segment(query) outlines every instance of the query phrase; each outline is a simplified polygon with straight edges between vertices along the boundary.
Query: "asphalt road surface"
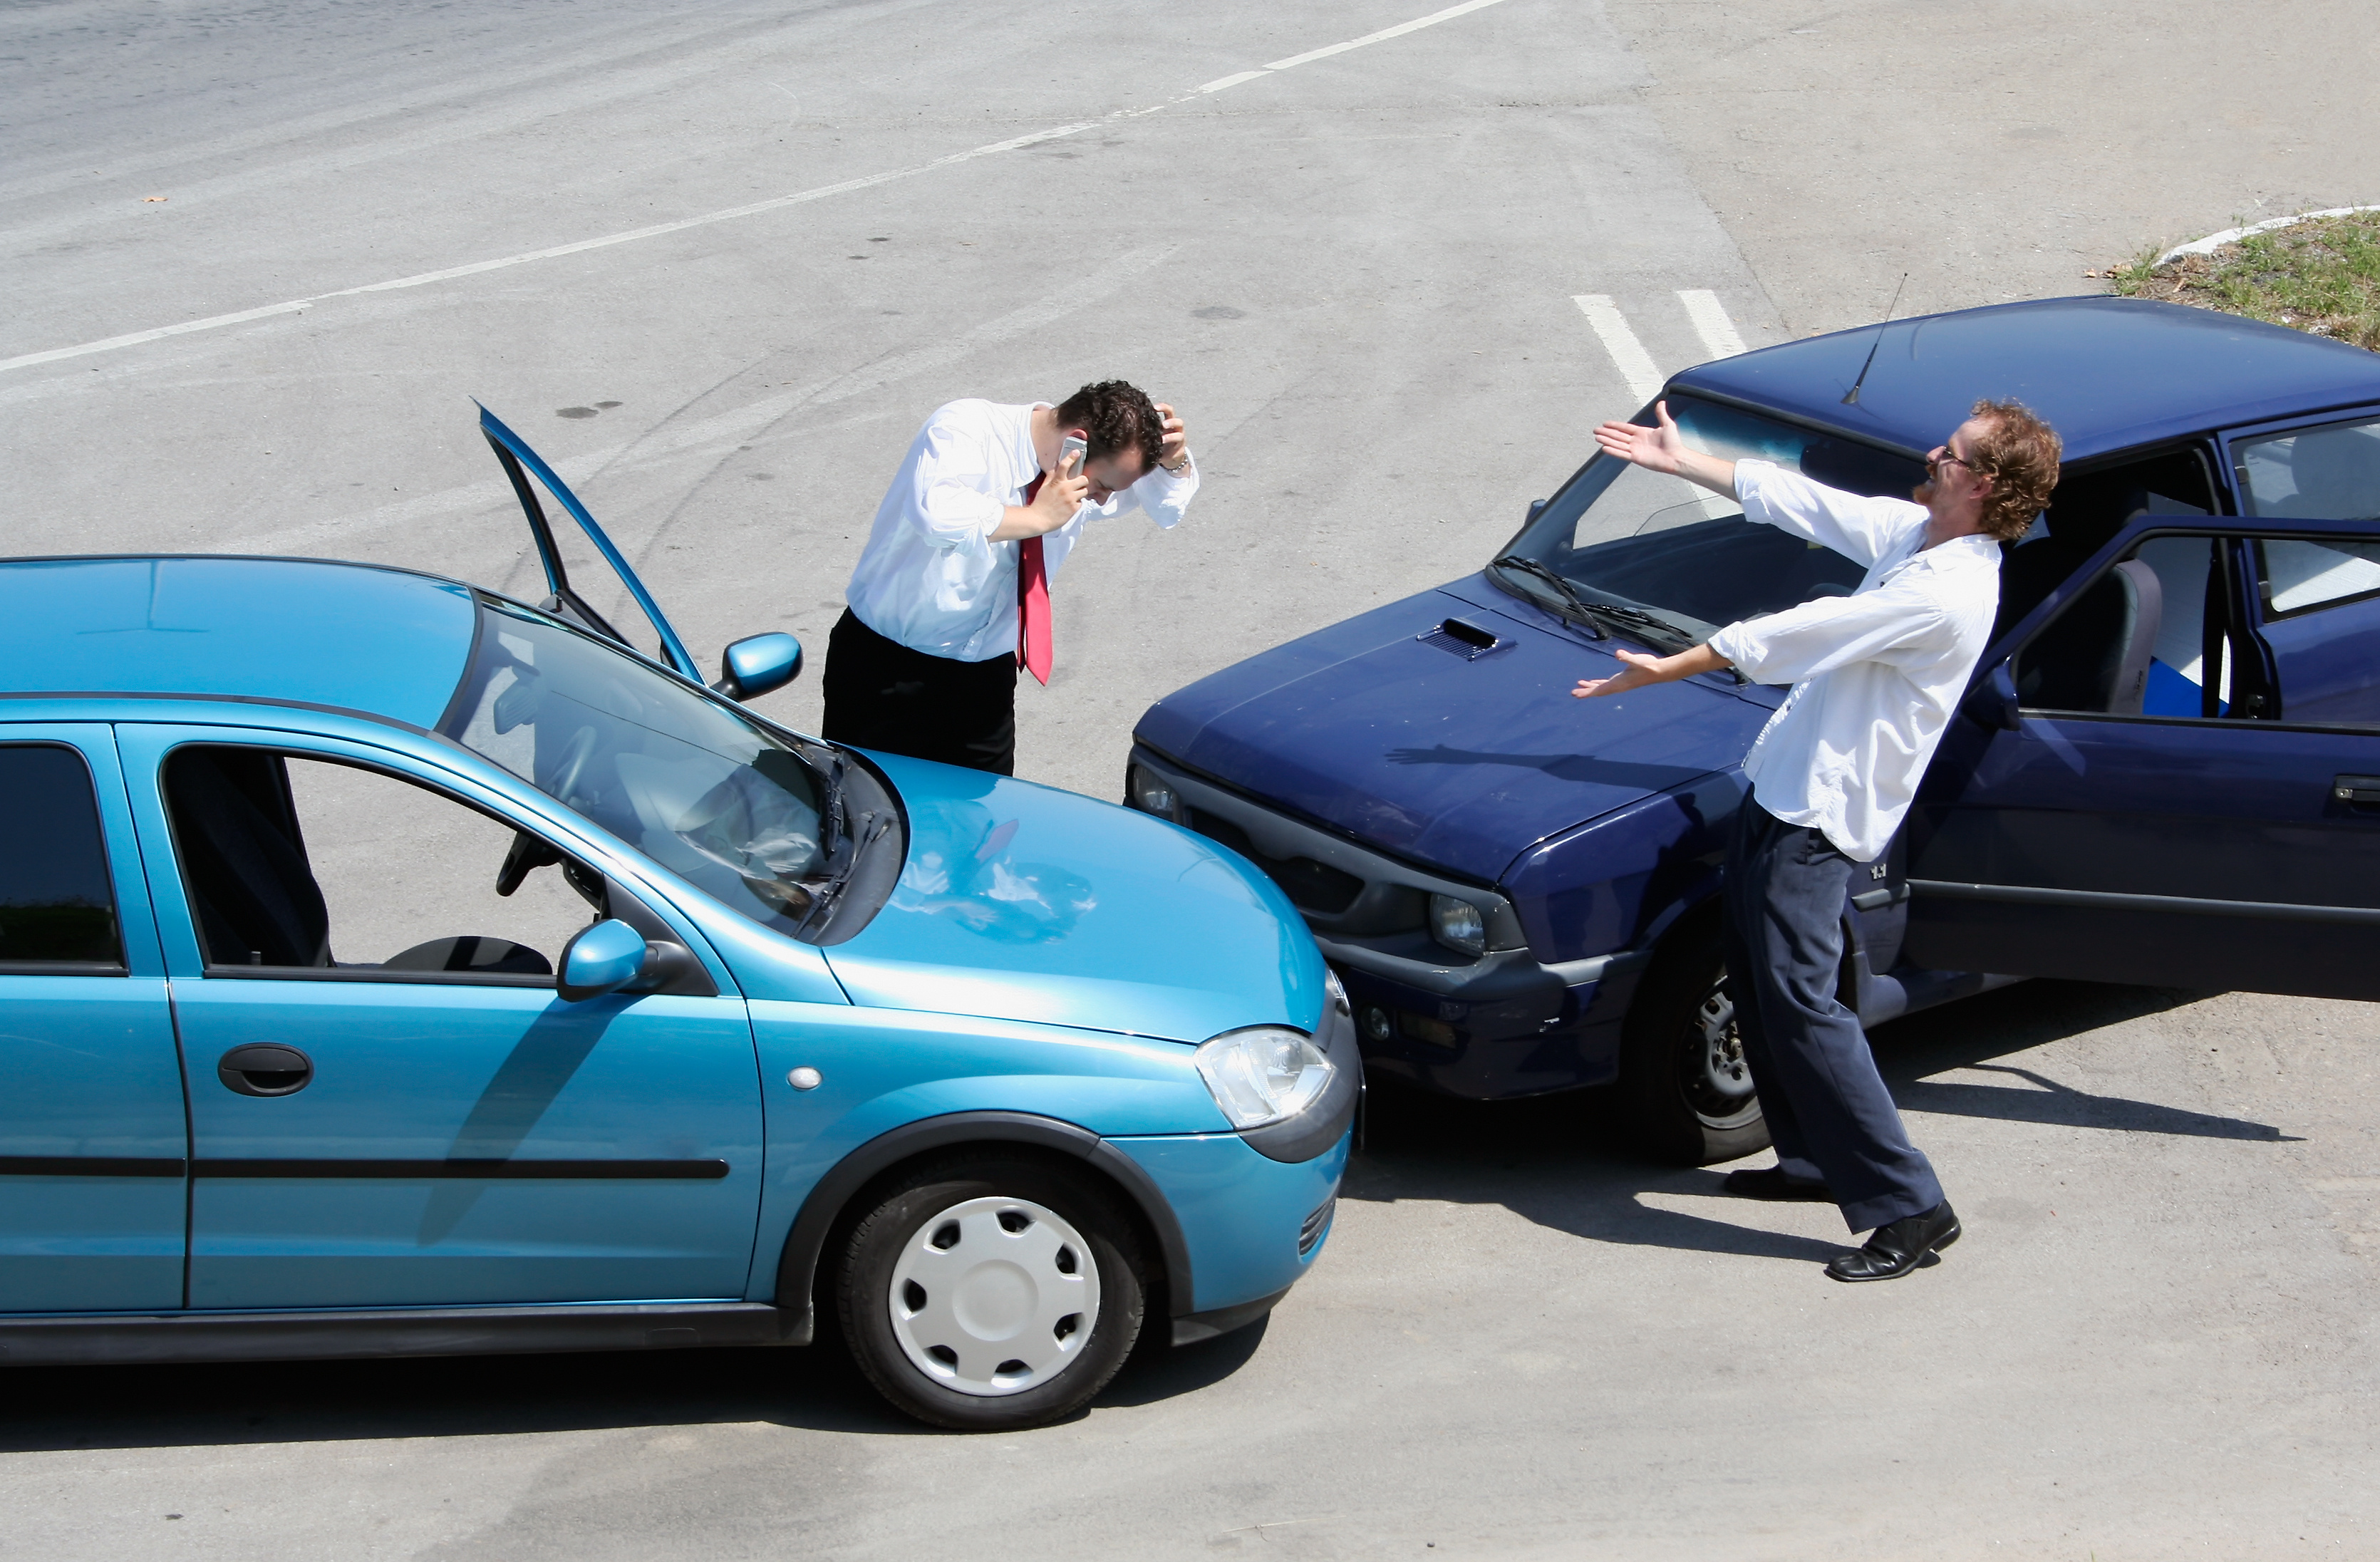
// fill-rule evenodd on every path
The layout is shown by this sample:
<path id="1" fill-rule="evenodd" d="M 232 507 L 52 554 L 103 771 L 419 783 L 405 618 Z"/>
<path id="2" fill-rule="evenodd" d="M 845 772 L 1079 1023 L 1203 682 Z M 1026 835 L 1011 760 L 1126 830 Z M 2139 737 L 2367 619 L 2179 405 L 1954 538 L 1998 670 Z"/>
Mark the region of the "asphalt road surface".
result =
<path id="1" fill-rule="evenodd" d="M 1903 271 L 1917 309 L 2088 288 L 2082 269 L 2275 212 L 2371 200 L 2380 39 L 2350 0 L 2273 6 L 2246 38 L 2231 8 L 2182 0 L 2148 25 L 2111 6 L 1499 2 L 1328 54 L 1429 15 L 1427 0 L 1287 6 L 869 0 L 794 5 L 26 0 L 0 8 L 0 551 L 274 551 L 394 562 L 537 594 L 521 522 L 472 423 L 478 396 L 553 458 L 643 570 L 698 655 L 764 627 L 822 642 L 885 478 L 926 411 L 955 394 L 1026 400 L 1121 373 L 1184 410 L 1207 486 L 1175 533 L 1129 519 L 1086 545 L 1059 583 L 1056 678 L 1021 701 L 1022 773 L 1112 798 L 1133 719 L 1154 696 L 1253 650 L 1475 567 L 1658 373 L 1724 349 L 1873 319 Z M 2034 983 L 1883 1028 L 1877 1050 L 1968 1225 L 1941 1265 L 1888 1287 L 1834 1287 L 1817 1270 L 1844 1237 L 1832 1210 L 1719 1200 L 1717 1172 L 1649 1169 L 1614 1152 L 1591 1100 L 1472 1108 L 1382 1092 L 1326 1260 L 1261 1330 L 1135 1362 L 1084 1419 L 1015 1437 L 939 1436 L 897 1419 L 832 1355 L 759 1352 L 20 1373 L 0 1382 L 0 1557 L 975 1557 L 988 1555 L 1610 1557 L 2374 1556 L 2380 1511 L 2378 1023 L 2360 1004 Z M 765 708 L 814 725 L 815 672 Z"/>

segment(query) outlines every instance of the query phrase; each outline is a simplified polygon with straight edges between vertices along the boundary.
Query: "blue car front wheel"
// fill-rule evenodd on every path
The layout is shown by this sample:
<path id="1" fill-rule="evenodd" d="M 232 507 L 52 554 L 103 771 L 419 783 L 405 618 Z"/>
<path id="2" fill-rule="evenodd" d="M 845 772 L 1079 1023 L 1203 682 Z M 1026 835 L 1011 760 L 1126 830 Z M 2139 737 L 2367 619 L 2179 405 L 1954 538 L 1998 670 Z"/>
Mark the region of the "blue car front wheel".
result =
<path id="1" fill-rule="evenodd" d="M 888 1187 L 853 1229 L 838 1265 L 836 1305 L 845 1339 L 861 1371 L 896 1407 L 932 1423 L 965 1430 L 1009 1430 L 1048 1423 L 1077 1411 L 1102 1388 L 1127 1358 L 1142 1326 L 1147 1290 L 1145 1263 L 1133 1224 L 1115 1198 L 1087 1178 L 1026 1156 L 988 1151 L 922 1165 Z"/>

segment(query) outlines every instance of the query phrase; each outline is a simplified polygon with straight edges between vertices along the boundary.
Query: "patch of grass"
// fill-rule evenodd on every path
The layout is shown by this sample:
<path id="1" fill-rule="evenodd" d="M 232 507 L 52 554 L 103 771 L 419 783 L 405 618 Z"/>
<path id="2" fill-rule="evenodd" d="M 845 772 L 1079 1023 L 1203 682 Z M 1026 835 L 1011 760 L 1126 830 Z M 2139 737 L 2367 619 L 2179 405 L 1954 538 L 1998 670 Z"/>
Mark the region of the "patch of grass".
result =
<path id="1" fill-rule="evenodd" d="M 2380 352 L 2380 211 L 2310 221 L 2247 237 L 2207 255 L 2187 255 L 2163 265 L 2155 264 L 2153 253 L 2108 271 L 2112 289 L 2118 296 L 2153 298 L 2230 312 L 2320 334 Z"/>

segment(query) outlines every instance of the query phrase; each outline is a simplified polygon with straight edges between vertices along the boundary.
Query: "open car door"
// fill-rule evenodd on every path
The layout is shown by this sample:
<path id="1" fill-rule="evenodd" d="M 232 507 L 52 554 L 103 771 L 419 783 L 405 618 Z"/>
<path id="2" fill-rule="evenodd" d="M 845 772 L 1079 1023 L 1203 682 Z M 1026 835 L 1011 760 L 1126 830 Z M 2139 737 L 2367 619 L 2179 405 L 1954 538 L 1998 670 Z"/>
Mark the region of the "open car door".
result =
<path id="1" fill-rule="evenodd" d="M 520 500 L 552 593 L 541 606 L 547 611 L 645 655 L 696 683 L 703 681 L 691 656 L 649 591 L 583 503 L 538 454 L 492 412 L 480 406 L 480 425 Z M 657 634 L 657 650 L 646 654 L 574 590 L 550 521 L 529 478 L 532 475 L 585 534 L 603 561 L 608 563 Z"/>
<path id="2" fill-rule="evenodd" d="M 2298 519 L 2286 509 L 2255 509 L 2249 516 L 2155 517 L 2131 527 L 2059 590 L 2056 608 L 2022 644 L 1986 665 L 1935 760 L 1908 826 L 1909 958 L 1929 968 L 2375 999 L 2380 992 L 2380 684 L 2350 648 L 2380 647 L 2380 520 Z"/>

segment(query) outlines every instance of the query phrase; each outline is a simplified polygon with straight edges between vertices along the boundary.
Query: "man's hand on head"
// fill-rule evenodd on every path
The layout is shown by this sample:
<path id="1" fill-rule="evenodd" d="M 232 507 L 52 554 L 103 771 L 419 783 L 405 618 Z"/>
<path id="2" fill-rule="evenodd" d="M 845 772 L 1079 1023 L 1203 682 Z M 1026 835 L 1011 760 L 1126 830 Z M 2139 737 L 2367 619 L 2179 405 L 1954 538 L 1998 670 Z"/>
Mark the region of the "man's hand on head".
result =
<path id="1" fill-rule="evenodd" d="M 1188 461 L 1186 425 L 1170 404 L 1157 403 L 1155 406 L 1162 420 L 1160 465 L 1177 474 L 1184 468 Z"/>

